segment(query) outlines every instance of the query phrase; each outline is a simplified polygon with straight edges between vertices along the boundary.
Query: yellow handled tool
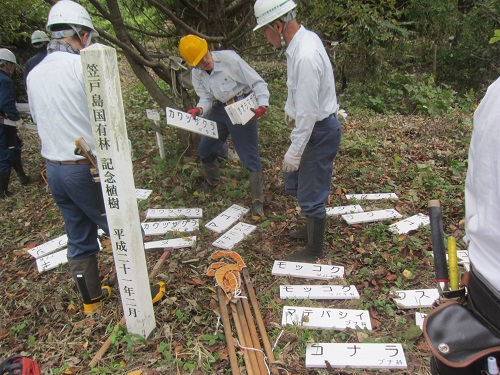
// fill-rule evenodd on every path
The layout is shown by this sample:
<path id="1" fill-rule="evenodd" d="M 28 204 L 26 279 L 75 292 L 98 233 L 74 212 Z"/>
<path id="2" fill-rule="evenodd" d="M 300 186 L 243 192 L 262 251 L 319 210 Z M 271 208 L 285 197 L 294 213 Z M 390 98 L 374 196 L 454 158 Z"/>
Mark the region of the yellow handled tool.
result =
<path id="1" fill-rule="evenodd" d="M 458 261 L 457 254 L 456 239 L 452 236 L 448 236 L 448 260 L 449 274 L 450 290 L 457 290 L 459 287 Z"/>

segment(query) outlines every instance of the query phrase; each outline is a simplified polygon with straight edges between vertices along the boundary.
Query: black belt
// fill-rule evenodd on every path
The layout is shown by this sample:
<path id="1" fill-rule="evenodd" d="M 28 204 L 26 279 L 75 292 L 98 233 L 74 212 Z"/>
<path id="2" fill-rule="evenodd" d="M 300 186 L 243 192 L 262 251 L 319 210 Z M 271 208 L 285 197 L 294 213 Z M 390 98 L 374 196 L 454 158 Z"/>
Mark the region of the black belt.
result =
<path id="1" fill-rule="evenodd" d="M 77 160 L 73 160 L 61 161 L 48 160 L 48 162 L 61 165 L 89 165 L 91 164 L 89 160 L 87 159 L 81 159 Z"/>

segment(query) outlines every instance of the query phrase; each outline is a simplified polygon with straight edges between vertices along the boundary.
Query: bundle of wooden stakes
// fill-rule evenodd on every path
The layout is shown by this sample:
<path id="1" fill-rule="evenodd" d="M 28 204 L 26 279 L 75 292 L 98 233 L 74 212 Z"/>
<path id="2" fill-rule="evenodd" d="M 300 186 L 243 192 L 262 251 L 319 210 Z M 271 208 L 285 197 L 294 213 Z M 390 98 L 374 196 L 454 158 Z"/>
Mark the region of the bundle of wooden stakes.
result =
<path id="1" fill-rule="evenodd" d="M 226 339 L 232 374 L 236 375 L 240 374 L 231 324 L 229 316 L 230 311 L 237 337 L 237 344 L 242 349 L 244 362 L 248 375 L 278 374 L 278 371 L 265 326 L 260 312 L 252 282 L 249 275 L 248 269 L 240 255 L 233 251 L 217 251 L 210 256 L 215 260 L 223 258 L 233 261 L 229 263 L 219 261 L 211 264 L 207 271 L 207 275 L 215 278 L 220 314 Z M 260 342 L 255 323 L 256 321 L 260 336 Z M 253 307 L 251 311 L 250 302 Z"/>

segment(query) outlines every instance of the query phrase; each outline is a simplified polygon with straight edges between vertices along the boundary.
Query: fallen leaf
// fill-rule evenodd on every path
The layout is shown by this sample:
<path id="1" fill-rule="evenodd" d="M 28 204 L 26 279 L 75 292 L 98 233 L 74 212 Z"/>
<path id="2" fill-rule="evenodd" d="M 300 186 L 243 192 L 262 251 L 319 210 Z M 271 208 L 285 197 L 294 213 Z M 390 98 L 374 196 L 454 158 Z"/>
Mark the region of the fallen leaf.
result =
<path id="1" fill-rule="evenodd" d="M 64 372 L 65 375 L 73 375 L 78 373 L 84 368 L 81 366 L 73 366 L 66 368 Z"/>
<path id="2" fill-rule="evenodd" d="M 192 278 L 186 279 L 186 283 L 191 285 L 195 285 L 200 286 L 204 285 L 205 283 L 203 280 L 198 277 L 194 277 Z"/>
<path id="3" fill-rule="evenodd" d="M 412 272 L 406 269 L 405 269 L 402 274 L 403 274 L 403 275 L 406 279 L 410 279 L 412 276 Z"/>

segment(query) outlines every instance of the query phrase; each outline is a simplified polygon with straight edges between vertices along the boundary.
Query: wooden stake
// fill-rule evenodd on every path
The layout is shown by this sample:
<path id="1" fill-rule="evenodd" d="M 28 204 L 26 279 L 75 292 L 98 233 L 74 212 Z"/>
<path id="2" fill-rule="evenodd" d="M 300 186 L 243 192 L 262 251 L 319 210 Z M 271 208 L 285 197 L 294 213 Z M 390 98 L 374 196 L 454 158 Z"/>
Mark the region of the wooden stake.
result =
<path id="1" fill-rule="evenodd" d="M 245 346 L 250 349 L 246 350 L 249 352 L 249 357 L 252 364 L 253 371 L 258 374 L 265 374 L 268 372 L 261 373 L 260 368 L 257 358 L 257 354 L 255 350 L 251 350 L 256 347 L 255 346 L 250 332 L 249 323 L 245 315 L 240 298 L 236 302 L 236 307 L 243 331 L 244 336 L 246 344 Z"/>
<path id="2" fill-rule="evenodd" d="M 240 317 L 237 311 L 236 304 L 232 302 L 230 303 L 232 314 L 233 320 L 234 320 L 238 338 L 240 345 L 244 347 L 248 346 L 245 336 L 243 332 L 242 322 L 240 321 Z M 250 359 L 250 351 L 243 349 L 243 356 L 246 366 L 248 375 L 256 375 Z"/>
<path id="3" fill-rule="evenodd" d="M 226 340 L 226 344 L 228 351 L 232 375 L 239 375 L 240 373 L 232 334 L 231 329 L 227 306 L 225 300 L 225 294 L 220 286 L 216 286 L 218 300 L 219 302 L 219 308 L 224 331 L 225 336 Z"/>
<path id="4" fill-rule="evenodd" d="M 241 301 L 248 326 L 251 338 L 253 343 L 252 347 L 256 349 L 255 353 L 260 371 L 261 374 L 268 374 L 267 367 L 265 363 L 264 352 L 263 354 L 262 349 L 255 324 L 253 316 L 251 312 L 250 306 L 247 298 L 241 298 Z M 245 291 L 241 287 L 241 296 L 246 297 Z"/>
<path id="5" fill-rule="evenodd" d="M 260 311 L 255 292 L 247 267 L 246 266 L 242 268 L 243 277 L 247 288 L 248 296 L 252 305 L 253 310 L 264 348 L 267 357 L 270 365 L 272 374 L 278 374 L 278 370 L 275 364 L 274 365 L 275 360 L 271 345 L 268 338 L 266 329 Z"/>

